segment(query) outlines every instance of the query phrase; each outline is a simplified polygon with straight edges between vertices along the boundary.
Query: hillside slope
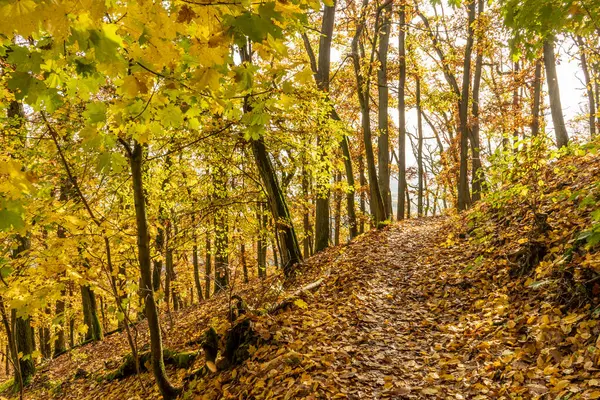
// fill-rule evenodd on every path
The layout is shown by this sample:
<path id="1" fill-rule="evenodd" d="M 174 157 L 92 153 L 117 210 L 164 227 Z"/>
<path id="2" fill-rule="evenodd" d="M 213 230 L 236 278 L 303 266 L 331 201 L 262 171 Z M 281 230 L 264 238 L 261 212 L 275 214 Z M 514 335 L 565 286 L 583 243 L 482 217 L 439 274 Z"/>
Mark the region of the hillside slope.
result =
<path id="1" fill-rule="evenodd" d="M 237 321 L 249 320 L 257 340 L 247 347 L 250 357 L 238 365 L 188 381 L 182 398 L 214 399 L 219 398 L 339 398 L 362 399 L 380 398 L 501 399 L 517 398 L 600 399 L 598 296 L 600 292 L 596 270 L 600 259 L 596 252 L 595 232 L 596 201 L 600 200 L 599 158 L 588 153 L 564 158 L 539 170 L 539 179 L 513 182 L 464 215 L 453 217 L 413 219 L 359 237 L 349 245 L 333 248 L 310 259 L 295 283 L 282 289 L 276 276 L 235 290 L 249 305 L 251 311 Z M 100 343 L 84 346 L 60 357 L 41 368 L 25 398 L 107 399 L 160 398 L 150 374 L 110 381 L 103 379 L 128 351 L 124 334 L 115 334 Z M 201 352 L 190 368 L 167 371 L 175 383 L 181 384 L 184 378 L 204 365 L 199 339 L 210 325 L 223 334 L 231 325 L 227 321 L 228 297 L 224 294 L 207 302 L 163 318 L 165 346 L 170 349 Z M 312 281 L 321 283 L 314 292 L 304 292 L 279 312 L 264 312 Z M 148 340 L 143 322 L 137 329 L 141 349 Z"/>

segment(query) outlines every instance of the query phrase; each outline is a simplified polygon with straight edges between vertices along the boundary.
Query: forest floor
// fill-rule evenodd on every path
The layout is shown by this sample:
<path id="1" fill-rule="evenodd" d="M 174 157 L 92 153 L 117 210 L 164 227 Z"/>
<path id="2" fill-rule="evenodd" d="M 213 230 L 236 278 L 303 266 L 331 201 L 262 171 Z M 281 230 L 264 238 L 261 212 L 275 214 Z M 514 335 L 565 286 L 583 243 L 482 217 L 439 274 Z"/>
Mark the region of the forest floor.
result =
<path id="1" fill-rule="evenodd" d="M 427 398 L 450 399 L 600 399 L 600 330 L 598 300 L 600 285 L 591 280 L 586 299 L 570 289 L 577 287 L 572 268 L 600 264 L 598 253 L 573 247 L 580 232 L 587 225 L 593 204 L 576 207 L 572 196 L 557 198 L 558 191 L 597 193 L 600 165 L 597 157 L 583 157 L 572 171 L 578 181 L 562 176 L 563 183 L 547 175 L 547 188 L 538 209 L 548 214 L 549 232 L 534 234 L 526 209 L 509 205 L 501 212 L 484 208 L 474 212 L 485 217 L 477 220 L 464 216 L 412 219 L 361 235 L 348 245 L 334 247 L 311 258 L 301 269 L 302 274 L 284 289 L 277 275 L 232 289 L 256 312 L 246 316 L 261 339 L 249 348 L 250 358 L 239 365 L 188 382 L 181 398 L 200 399 L 294 399 L 299 398 L 398 399 Z M 113 381 L 103 379 L 129 350 L 124 332 L 106 337 L 104 341 L 80 347 L 41 366 L 25 398 L 100 399 L 160 399 L 150 373 Z M 204 303 L 162 317 L 165 348 L 200 352 L 190 369 L 166 369 L 173 383 L 180 385 L 185 377 L 205 364 L 198 342 L 210 325 L 223 334 L 227 329 L 228 294 L 224 293 Z M 305 293 L 293 302 L 291 308 L 275 313 L 262 313 L 302 287 L 321 278 L 323 283 L 314 293 Z M 143 349 L 148 338 L 144 322 L 137 326 L 137 339 Z M 515 275 L 514 266 L 524 267 L 524 260 L 533 264 Z M 549 272 L 543 272 L 557 264 L 564 266 Z M 538 247 L 545 250 L 531 258 Z M 572 167 L 573 159 L 564 162 Z"/>

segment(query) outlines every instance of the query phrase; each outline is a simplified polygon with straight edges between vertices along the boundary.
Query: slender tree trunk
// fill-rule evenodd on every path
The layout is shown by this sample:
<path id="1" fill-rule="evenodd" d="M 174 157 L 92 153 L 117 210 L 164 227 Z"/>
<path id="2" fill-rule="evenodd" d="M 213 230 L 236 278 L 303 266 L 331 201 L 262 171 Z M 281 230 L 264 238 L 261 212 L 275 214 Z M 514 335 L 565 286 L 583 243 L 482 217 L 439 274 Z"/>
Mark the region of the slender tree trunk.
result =
<path id="1" fill-rule="evenodd" d="M 27 384 L 35 372 L 35 368 L 34 361 L 31 355 L 35 350 L 34 331 L 31 325 L 31 321 L 29 317 L 17 317 L 16 309 L 12 309 L 11 314 L 12 320 L 16 321 L 14 330 L 17 350 L 23 356 L 19 358 L 20 369 L 22 381 Z M 31 243 L 29 237 L 18 235 L 17 239 L 18 243 L 17 247 L 13 252 L 13 258 L 18 258 L 22 256 L 22 253 L 30 249 Z"/>
<path id="2" fill-rule="evenodd" d="M 399 72 L 398 95 L 399 131 L 398 165 L 399 172 L 398 181 L 398 193 L 397 216 L 397 220 L 403 220 L 405 216 L 405 200 L 404 193 L 407 187 L 406 176 L 406 126 L 405 103 L 406 67 L 406 37 L 408 29 L 406 22 L 406 4 L 403 0 L 400 5 L 399 20 Z"/>
<path id="3" fill-rule="evenodd" d="M 329 211 L 330 195 L 330 190 L 328 184 L 319 183 L 320 179 L 317 179 L 316 190 L 316 205 L 315 228 L 315 254 L 325 249 L 329 246 L 329 231 L 330 225 L 329 221 L 330 217 Z M 317 146 L 319 146 L 320 139 Z"/>
<path id="4" fill-rule="evenodd" d="M 258 276 L 262 279 L 266 279 L 267 257 L 267 249 L 266 232 L 267 218 L 262 204 L 260 204 L 257 213 L 257 219 L 259 223 L 259 228 L 257 244 L 257 258 Z"/>
<path id="5" fill-rule="evenodd" d="M 85 341 L 91 340 L 95 341 L 100 340 L 100 336 L 101 332 L 97 332 L 100 325 L 97 316 L 96 312 L 92 311 L 96 307 L 95 296 L 91 289 L 88 285 L 83 285 L 79 288 L 81 288 L 82 305 L 83 313 L 83 319 L 84 323 L 87 327 L 87 331 L 85 335 Z"/>
<path id="6" fill-rule="evenodd" d="M 197 237 L 195 232 L 193 235 L 193 242 L 192 257 L 193 267 L 194 281 L 197 294 L 199 303 L 203 301 L 203 291 L 200 278 L 199 271 L 199 263 L 198 250 Z"/>
<path id="7" fill-rule="evenodd" d="M 278 253 L 277 244 L 276 246 L 275 239 L 274 241 L 271 237 L 271 245 L 273 257 L 274 265 L 277 269 L 280 265 L 277 253 Z"/>
<path id="8" fill-rule="evenodd" d="M 600 64 L 596 63 L 594 65 L 594 84 L 595 102 L 596 108 L 600 108 Z M 600 117 L 596 115 L 596 132 L 600 132 Z"/>
<path id="9" fill-rule="evenodd" d="M 151 358 L 153 373 L 160 391 L 164 399 L 174 399 L 180 391 L 171 385 L 166 374 L 163 357 L 163 351 L 159 315 L 154 296 L 152 281 L 149 235 L 146 212 L 146 200 L 143 185 L 142 167 L 143 149 L 141 144 L 135 142 L 130 154 L 130 160 L 136 219 L 138 256 L 141 275 L 141 290 L 145 303 L 145 312 L 148 323 L 148 328 L 150 335 L 150 342 Z"/>
<path id="10" fill-rule="evenodd" d="M 211 273 L 212 275 L 211 260 L 212 251 L 211 248 L 211 240 L 209 232 L 207 232 L 206 235 L 205 249 L 206 253 L 205 258 L 205 299 L 209 299 L 211 295 L 211 289 L 210 291 L 211 283 Z"/>
<path id="11" fill-rule="evenodd" d="M 105 302 L 103 297 L 101 295 L 99 298 L 101 315 L 102 317 L 102 328 L 103 332 L 107 332 L 108 330 L 108 322 L 106 316 L 106 311 L 105 313 L 106 307 Z"/>
<path id="12" fill-rule="evenodd" d="M 471 142 L 472 170 L 472 201 L 475 202 L 479 201 L 481 197 L 482 185 L 484 180 L 480 154 L 480 126 L 479 115 L 480 87 L 483 63 L 483 43 L 480 42 L 484 33 L 480 33 L 478 37 L 477 50 L 477 54 L 473 79 L 472 100 L 472 121 L 470 138 Z M 478 0 L 478 17 L 481 18 L 484 11 L 484 0 Z"/>
<path id="13" fill-rule="evenodd" d="M 561 148 L 568 145 L 569 139 L 564 120 L 560 95 L 559 86 L 556 69 L 556 63 L 554 51 L 554 37 L 550 37 L 545 40 L 543 45 L 544 53 L 544 61 L 546 72 L 546 76 L 548 87 L 552 119 L 555 132 L 557 147 Z"/>
<path id="14" fill-rule="evenodd" d="M 520 81 L 519 77 L 520 65 L 517 60 L 513 65 L 513 105 L 512 103 L 513 109 L 513 152 L 517 153 L 518 149 L 519 134 L 520 116 L 520 104 L 519 93 Z"/>
<path id="15" fill-rule="evenodd" d="M 54 354 L 55 356 L 66 351 L 65 328 L 65 303 L 64 299 L 66 296 L 66 290 L 63 285 L 61 292 L 60 300 L 57 300 L 55 312 L 57 321 L 58 328 L 56 332 L 56 338 L 54 342 Z M 66 239 L 66 234 L 65 229 L 60 225 L 57 230 L 57 237 L 61 239 Z M 67 200 L 66 189 L 64 185 L 61 188 L 60 198 L 62 202 Z"/>
<path id="16" fill-rule="evenodd" d="M 303 227 L 304 231 L 303 246 L 303 252 L 304 258 L 309 258 L 312 254 L 312 227 L 310 223 L 310 211 L 308 198 L 309 194 L 309 185 L 308 174 L 303 166 L 302 173 L 302 187 L 303 195 L 305 200 L 303 218 Z M 259 221 L 260 224 L 260 218 Z"/>
<path id="17" fill-rule="evenodd" d="M 341 189 L 337 187 L 334 199 L 335 197 L 334 204 L 335 207 L 334 212 L 334 225 L 335 229 L 334 236 L 334 245 L 340 245 L 341 216 L 341 206 L 342 198 Z M 338 172 L 336 176 L 336 180 L 338 183 L 341 182 L 341 173 Z"/>
<path id="18" fill-rule="evenodd" d="M 346 201 L 349 230 L 349 237 L 351 241 L 358 233 L 357 226 L 357 220 L 355 206 L 355 183 L 354 179 L 351 155 L 347 136 L 343 136 L 341 143 L 341 146 L 343 153 L 347 184 L 348 184 L 348 190 L 346 194 Z"/>
<path id="19" fill-rule="evenodd" d="M 19 360 L 20 370 L 24 384 L 27 384 L 35 373 L 35 368 L 34 361 L 31 354 L 35 351 L 34 331 L 32 327 L 30 318 L 16 317 L 16 310 L 13 309 L 13 314 L 16 319 L 16 346 L 19 353 L 23 355 Z"/>
<path id="20" fill-rule="evenodd" d="M 285 277 L 292 277 L 296 266 L 302 262 L 302 256 L 289 209 L 275 171 L 265 145 L 263 138 L 251 141 L 251 145 L 254 158 L 260 176 L 266 191 L 268 201 L 275 224 L 275 230 L 280 248 L 283 268 Z M 250 43 L 241 50 L 241 57 L 243 62 L 252 63 Z M 251 112 L 252 108 L 247 95 L 244 101 L 244 112 Z"/>
<path id="21" fill-rule="evenodd" d="M 315 74 L 315 78 L 317 85 L 323 92 L 328 93 L 329 89 L 330 61 L 330 53 L 335 17 L 335 12 L 336 2 L 334 1 L 332 6 L 325 5 L 323 12 L 321 34 L 319 42 L 319 49 L 317 69 Z M 316 186 L 316 206 L 315 229 L 315 252 L 319 252 L 329 246 L 329 201 L 330 193 L 328 180 L 317 179 Z M 317 136 L 317 145 L 320 150 L 321 165 L 328 165 L 325 160 L 327 156 L 321 148 L 323 137 Z M 319 175 L 324 175 L 329 176 L 330 172 L 328 167 L 326 166 L 324 171 L 318 171 Z"/>
<path id="22" fill-rule="evenodd" d="M 50 330 L 49 327 L 45 326 L 39 328 L 39 335 L 40 351 L 43 358 L 47 359 L 51 358 Z"/>
<path id="23" fill-rule="evenodd" d="M 541 100 L 542 78 L 542 61 L 539 57 L 537 60 L 536 58 L 534 77 L 533 96 L 532 117 L 531 130 L 532 136 L 538 136 L 540 129 L 540 106 Z"/>
<path id="24" fill-rule="evenodd" d="M 359 157 L 359 171 L 361 191 L 360 192 L 360 205 L 361 217 L 359 229 L 359 233 L 362 234 L 365 232 L 365 226 L 366 204 L 366 197 L 364 188 L 367 186 L 364 170 L 364 160 L 362 154 Z"/>
<path id="25" fill-rule="evenodd" d="M 167 275 L 169 276 L 171 297 L 174 311 L 178 311 L 180 304 L 180 300 L 178 295 L 174 284 L 176 277 L 174 269 L 173 250 L 170 245 L 167 250 L 166 257 Z"/>
<path id="26" fill-rule="evenodd" d="M 364 15 L 363 14 L 368 5 L 368 0 L 363 0 L 362 10 L 352 42 L 352 56 L 357 87 L 357 91 L 361 112 L 361 118 L 365 151 L 367 173 L 370 193 L 370 199 L 369 203 L 374 225 L 378 228 L 382 227 L 386 217 L 383 200 L 378 181 L 377 172 L 375 162 L 370 121 L 370 111 L 369 107 L 370 101 L 370 70 L 363 76 L 361 61 L 361 56 L 359 52 L 359 43 L 365 27 Z M 370 64 L 373 65 L 374 52 L 376 43 L 373 43 Z M 376 21 L 375 32 L 379 35 L 379 23 Z"/>
<path id="27" fill-rule="evenodd" d="M 378 159 L 379 185 L 384 203 L 385 219 L 391 219 L 393 211 L 392 208 L 390 191 L 389 144 L 388 119 L 389 93 L 387 77 L 387 61 L 391 24 L 392 3 L 390 2 L 382 9 L 382 18 L 381 29 L 378 53 L 379 63 L 379 67 L 377 75 L 378 79 L 378 126 L 379 130 L 378 145 Z"/>
<path id="28" fill-rule="evenodd" d="M 282 263 L 285 276 L 291 276 L 296 265 L 302 262 L 302 257 L 296 234 L 293 225 L 291 216 L 271 162 L 262 139 L 252 141 L 252 147 L 255 160 L 261 177 L 266 189 L 273 218 L 275 221 L 276 230 L 281 248 Z"/>
<path id="29" fill-rule="evenodd" d="M 247 265 L 246 256 L 245 244 L 243 242 L 240 246 L 240 252 L 241 262 L 243 270 L 244 279 L 244 283 L 248 283 L 249 282 L 249 278 Z"/>
<path id="30" fill-rule="evenodd" d="M 23 376 L 21 372 L 17 345 L 15 337 L 15 332 L 16 328 L 13 322 L 14 320 L 13 315 L 14 311 L 11 310 L 11 320 L 7 315 L 3 297 L 0 296 L 0 312 L 2 317 L 2 321 L 5 328 L 5 332 L 7 336 L 6 372 L 7 377 L 9 373 L 9 355 L 12 362 L 15 377 L 14 378 L 19 390 L 21 399 L 23 398 L 23 391 L 24 383 Z"/>
<path id="31" fill-rule="evenodd" d="M 381 222 L 385 221 L 385 211 L 382 197 L 378 182 L 373 150 L 368 103 L 368 97 L 364 97 L 360 94 L 361 100 L 361 113 L 363 134 L 363 138 L 365 149 L 366 165 L 368 180 L 370 199 L 369 198 L 370 211 L 376 227 L 380 227 Z M 366 90 L 364 94 L 368 93 Z"/>
<path id="32" fill-rule="evenodd" d="M 326 94 L 328 99 L 330 66 L 330 54 L 335 16 L 336 1 L 334 0 L 331 6 L 326 5 L 324 9 L 320 34 L 318 60 L 316 58 L 307 35 L 303 35 L 304 43 L 309 57 L 316 84 Z M 340 142 L 340 146 L 344 157 L 344 164 L 348 186 L 347 201 L 347 208 L 349 224 L 349 231 L 351 239 L 357 235 L 355 203 L 354 198 L 354 192 L 355 188 L 352 164 L 349 146 L 347 136 L 344 136 Z M 328 198 L 329 192 L 326 192 L 327 202 L 323 201 L 320 204 L 317 196 L 317 211 L 316 226 L 321 221 L 322 225 L 317 228 L 320 234 L 315 234 L 315 242 L 320 244 L 315 244 L 315 252 L 328 246 L 324 239 L 329 236 L 324 233 L 329 231 L 329 205 Z M 341 121 L 332 104 L 331 107 L 330 118 Z M 323 192 L 323 186 L 317 186 L 317 192 Z M 321 219 L 326 217 L 327 227 Z"/>
<path id="33" fill-rule="evenodd" d="M 471 57 L 474 39 L 475 4 L 475 0 L 470 0 L 468 7 L 468 33 L 464 59 L 463 78 L 459 113 L 460 125 L 460 166 L 459 175 L 458 210 L 464 210 L 469 207 L 471 202 L 468 183 L 468 141 L 469 139 L 468 118 L 470 87 L 471 61 Z"/>
<path id="34" fill-rule="evenodd" d="M 103 334 L 102 329 L 98 315 L 98 310 L 95 293 L 94 292 L 89 285 L 81 285 L 81 292 L 84 321 L 88 328 L 85 337 L 85 341 L 89 340 L 98 341 L 103 339 Z M 83 266 L 87 271 L 90 267 L 88 259 L 84 257 L 83 260 Z"/>
<path id="35" fill-rule="evenodd" d="M 74 329 L 75 319 L 72 313 L 69 318 L 69 348 L 73 348 L 75 344 L 75 327 Z M 73 298 L 73 284 L 69 284 L 68 287 L 69 293 L 69 297 Z"/>
<path id="36" fill-rule="evenodd" d="M 427 216 L 430 209 L 430 200 L 429 185 L 427 177 L 427 170 L 425 167 L 423 175 L 424 188 L 424 192 L 425 206 L 423 212 L 423 216 Z"/>
<path id="37" fill-rule="evenodd" d="M 405 192 L 406 194 L 406 204 L 407 208 L 406 213 L 406 217 L 408 220 L 411 216 L 411 206 L 410 195 L 408 186 L 408 184 Z"/>
<path id="38" fill-rule="evenodd" d="M 6 357 L 4 358 L 5 364 L 5 375 L 8 376 L 10 375 L 10 359 L 12 350 L 9 343 L 6 344 L 5 351 Z M 7 339 L 8 342 L 11 339 Z M 16 362 L 16 358 L 14 361 Z M 7 336 L 8 338 L 8 333 Z"/>
<path id="39" fill-rule="evenodd" d="M 437 207 L 439 191 L 439 185 L 436 185 L 436 187 L 433 199 L 433 206 L 432 215 L 435 216 L 436 216 L 437 211 Z"/>
<path id="40" fill-rule="evenodd" d="M 172 251 L 170 247 L 171 235 L 171 230 L 170 225 L 172 221 L 166 220 L 166 230 L 165 253 L 165 270 L 164 293 L 164 299 L 167 306 L 167 310 L 170 314 L 171 288 L 171 279 L 172 281 L 171 269 L 173 261 L 173 255 Z"/>
<path id="41" fill-rule="evenodd" d="M 578 35 L 577 37 L 577 41 L 580 51 L 580 60 L 586 86 L 589 108 L 589 122 L 590 138 L 594 138 L 596 134 L 596 106 L 594 97 L 594 93 L 589 69 L 588 65 L 585 45 L 584 41 L 582 37 Z"/>
<path id="42" fill-rule="evenodd" d="M 228 287 L 229 283 L 229 271 L 228 230 L 229 232 L 227 210 L 221 203 L 227 198 L 227 178 L 225 170 L 221 167 L 217 167 L 213 175 L 214 189 L 214 198 L 219 202 L 215 211 L 215 217 L 214 221 L 215 231 L 215 266 L 214 293 L 218 293 Z"/>
<path id="43" fill-rule="evenodd" d="M 420 79 L 417 75 L 416 80 L 416 94 L 417 116 L 418 135 L 417 144 L 417 154 L 418 176 L 418 187 L 417 210 L 418 217 L 423 217 L 423 207 L 424 185 L 424 177 L 423 154 L 423 136 L 421 102 L 421 88 Z"/>
<path id="44" fill-rule="evenodd" d="M 152 281 L 153 279 L 153 289 L 155 292 L 159 290 L 161 286 L 161 282 L 162 262 L 160 258 L 156 258 L 153 262 Z M 157 251 L 160 255 L 164 255 L 164 245 L 165 241 L 164 236 L 164 229 L 158 226 L 157 230 L 157 234 L 155 240 L 155 244 Z M 164 226 L 164 221 L 161 217 L 161 221 Z"/>

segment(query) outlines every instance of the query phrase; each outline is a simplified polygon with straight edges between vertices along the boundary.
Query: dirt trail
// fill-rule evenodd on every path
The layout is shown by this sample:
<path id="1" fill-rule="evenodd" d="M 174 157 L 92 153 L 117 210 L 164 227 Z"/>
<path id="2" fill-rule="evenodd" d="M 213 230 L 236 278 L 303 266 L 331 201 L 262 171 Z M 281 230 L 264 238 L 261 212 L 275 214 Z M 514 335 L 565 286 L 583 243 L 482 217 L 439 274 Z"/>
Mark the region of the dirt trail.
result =
<path id="1" fill-rule="evenodd" d="M 468 349 L 463 348 L 460 338 L 468 327 L 473 299 L 469 298 L 467 291 L 459 290 L 471 284 L 455 279 L 456 265 L 452 265 L 452 255 L 439 246 L 446 240 L 445 218 L 410 220 L 350 246 L 343 262 L 351 264 L 347 272 L 359 275 L 348 277 L 350 285 L 344 291 L 347 298 L 338 308 L 335 319 L 339 322 L 333 325 L 344 329 L 329 331 L 333 334 L 320 351 L 336 353 L 334 378 L 339 391 L 351 398 L 365 399 L 378 398 L 487 398 L 487 386 L 469 380 L 477 365 L 471 358 Z M 334 290 L 326 290 L 320 304 L 340 304 Z M 450 263 L 441 262 L 445 256 Z"/>

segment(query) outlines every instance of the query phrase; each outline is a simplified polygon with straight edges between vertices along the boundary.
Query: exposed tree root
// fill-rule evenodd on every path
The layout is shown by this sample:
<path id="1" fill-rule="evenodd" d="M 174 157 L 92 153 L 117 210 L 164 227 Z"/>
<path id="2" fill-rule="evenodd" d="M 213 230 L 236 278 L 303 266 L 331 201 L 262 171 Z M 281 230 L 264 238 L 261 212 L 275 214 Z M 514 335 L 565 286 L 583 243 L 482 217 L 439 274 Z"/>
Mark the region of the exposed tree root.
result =
<path id="1" fill-rule="evenodd" d="M 166 365 L 172 365 L 178 368 L 189 368 L 198 355 L 198 352 L 178 352 L 165 349 L 163 352 L 164 361 Z M 119 380 L 136 374 L 135 360 L 131 353 L 125 356 L 119 368 L 108 374 L 103 378 L 106 380 Z M 146 371 L 149 369 L 151 360 L 151 353 L 149 351 L 139 354 L 139 363 L 141 371 Z"/>

